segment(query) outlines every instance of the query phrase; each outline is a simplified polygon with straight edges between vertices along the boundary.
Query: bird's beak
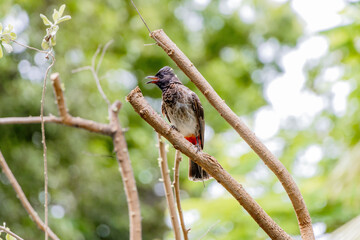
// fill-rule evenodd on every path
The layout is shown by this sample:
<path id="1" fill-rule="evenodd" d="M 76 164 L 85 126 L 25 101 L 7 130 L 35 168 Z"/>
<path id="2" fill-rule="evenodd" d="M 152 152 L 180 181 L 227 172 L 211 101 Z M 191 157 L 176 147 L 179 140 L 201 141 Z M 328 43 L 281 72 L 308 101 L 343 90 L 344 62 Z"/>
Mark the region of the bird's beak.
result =
<path id="1" fill-rule="evenodd" d="M 146 79 L 152 79 L 152 81 L 149 81 L 145 84 L 153 83 L 157 83 L 159 80 L 159 78 L 155 76 L 147 76 Z"/>

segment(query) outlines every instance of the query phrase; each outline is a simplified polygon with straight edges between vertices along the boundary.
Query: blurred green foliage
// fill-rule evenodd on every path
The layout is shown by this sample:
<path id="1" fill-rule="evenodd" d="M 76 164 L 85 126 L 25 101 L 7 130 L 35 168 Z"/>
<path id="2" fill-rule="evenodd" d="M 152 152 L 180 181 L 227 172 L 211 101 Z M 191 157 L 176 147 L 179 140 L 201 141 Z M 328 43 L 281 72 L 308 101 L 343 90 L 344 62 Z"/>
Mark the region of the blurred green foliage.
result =
<path id="1" fill-rule="evenodd" d="M 124 128 L 129 128 L 126 137 L 140 197 L 143 222 L 143 239 L 172 239 L 173 235 L 166 221 L 166 205 L 159 182 L 158 157 L 155 133 L 132 109 L 124 98 L 137 83 L 152 105 L 160 112 L 160 90 L 144 84 L 143 78 L 166 65 L 172 66 L 182 81 L 197 93 L 200 93 L 158 46 L 145 44 L 152 43 L 147 31 L 129 1 L 109 0 L 67 0 L 63 1 L 6 0 L 0 2 L 0 22 L 13 20 L 18 39 L 24 39 L 29 45 L 40 48 L 45 29 L 39 13 L 50 16 L 54 8 L 58 9 L 61 4 L 66 3 L 65 14 L 73 17 L 57 32 L 56 63 L 51 72 L 59 72 L 65 87 L 67 105 L 71 114 L 101 122 L 107 122 L 107 110 L 89 71 L 73 74 L 71 70 L 89 64 L 98 46 L 115 39 L 104 58 L 100 72 L 103 88 L 111 101 L 118 99 L 124 103 L 119 116 Z M 259 108 L 270 104 L 263 95 L 267 83 L 257 77 L 260 70 L 270 68 L 279 75 L 283 70 L 278 60 L 281 51 L 276 52 L 274 60 L 264 63 L 258 58 L 258 49 L 261 43 L 272 40 L 285 49 L 295 47 L 304 34 L 303 25 L 288 3 L 276 3 L 266 0 L 242 1 L 255 10 L 255 19 L 250 22 L 243 21 L 234 9 L 225 14 L 221 10 L 222 0 L 207 1 L 137 0 L 137 5 L 152 30 L 163 28 L 168 35 L 192 61 L 228 105 L 252 127 L 255 113 Z M 338 116 L 328 108 L 322 110 L 307 128 L 298 128 L 294 125 L 282 126 L 275 137 L 284 143 L 278 157 L 293 174 L 301 155 L 311 145 L 321 146 L 323 154 L 315 175 L 308 177 L 295 176 L 311 214 L 313 223 L 325 223 L 329 233 L 359 213 L 360 192 L 358 187 L 360 166 L 356 162 L 359 157 L 359 92 L 358 63 L 360 47 L 357 4 L 349 5 L 345 13 L 352 20 L 351 24 L 322 32 L 329 40 L 329 52 L 318 61 L 306 66 L 304 73 L 307 77 L 306 87 L 324 98 L 331 95 L 331 87 L 317 84 L 323 70 L 333 66 L 340 66 L 345 69 L 341 81 L 350 82 L 353 90 L 349 96 L 347 112 Z M 128 219 L 126 201 L 111 139 L 81 130 L 48 123 L 46 129 L 49 162 L 50 226 L 62 239 L 128 239 Z M 235 149 L 244 148 L 244 143 L 203 97 L 199 95 L 205 109 L 208 139 L 204 150 L 217 158 L 225 169 L 244 185 L 271 217 L 291 235 L 299 235 L 296 217 L 287 196 L 276 179 L 257 156 L 246 148 L 243 154 L 229 154 Z M 180 165 L 184 215 L 193 220 L 188 225 L 191 239 L 198 239 L 206 233 L 205 239 L 266 239 L 266 235 L 234 199 L 213 183 L 192 183 L 187 178 L 187 158 Z M 13 52 L 0 60 L 0 117 L 39 116 L 42 83 L 41 74 L 45 73 L 41 55 L 29 50 Z M 43 217 L 43 169 L 40 125 L 0 125 L 0 149 L 31 203 Z M 22 207 L 4 174 L 0 172 L 0 222 L 5 222 L 13 231 L 27 239 L 38 239 L 43 236 Z M 50 84 L 46 94 L 46 113 L 58 114 Z M 173 159 L 174 149 L 170 147 L 169 159 Z M 17 33 L 16 27 L 24 30 Z"/>

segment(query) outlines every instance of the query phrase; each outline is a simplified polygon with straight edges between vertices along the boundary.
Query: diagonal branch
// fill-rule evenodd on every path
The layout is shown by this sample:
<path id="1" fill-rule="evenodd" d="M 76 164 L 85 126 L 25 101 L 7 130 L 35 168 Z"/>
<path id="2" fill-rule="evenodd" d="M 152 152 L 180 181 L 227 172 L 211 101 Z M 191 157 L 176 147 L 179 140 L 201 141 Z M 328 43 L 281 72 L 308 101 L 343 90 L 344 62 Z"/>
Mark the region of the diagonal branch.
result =
<path id="1" fill-rule="evenodd" d="M 290 199 L 295 210 L 299 225 L 301 235 L 304 240 L 313 240 L 314 238 L 310 215 L 300 191 L 294 180 L 283 164 L 279 161 L 255 135 L 225 103 L 212 87 L 201 74 L 194 65 L 178 47 L 171 40 L 165 33 L 163 30 L 154 30 L 150 35 L 177 65 L 190 79 L 204 95 L 212 105 L 220 114 L 238 133 L 264 162 L 274 173 L 282 184 Z"/>
<path id="2" fill-rule="evenodd" d="M 167 204 L 169 208 L 169 213 L 171 220 L 175 237 L 175 240 L 181 240 L 180 226 L 176 210 L 175 205 L 174 197 L 171 185 L 171 181 L 168 168 L 167 157 L 165 146 L 165 144 L 160 134 L 158 134 L 159 154 L 159 165 L 161 170 L 161 174 L 163 182 Z"/>
<path id="3" fill-rule="evenodd" d="M 222 185 L 236 199 L 260 226 L 272 239 L 292 239 L 285 231 L 274 222 L 260 206 L 229 173 L 225 171 L 215 158 L 201 151 L 200 152 L 178 132 L 170 127 L 155 111 L 148 103 L 143 96 L 140 89 L 137 86 L 127 97 L 127 99 L 138 114 L 160 134 L 166 138 L 177 150 L 179 150 L 190 158 L 202 167 Z"/>
<path id="4" fill-rule="evenodd" d="M 45 232 L 46 226 L 37 213 L 33 208 L 22 190 L 21 186 L 20 186 L 12 172 L 8 166 L 0 150 L 0 165 L 4 173 L 10 182 L 18 197 L 23 206 L 33 220 L 41 230 Z M 54 240 L 59 240 L 59 239 L 53 231 L 48 227 L 47 226 L 47 231 L 49 235 L 50 238 Z"/>

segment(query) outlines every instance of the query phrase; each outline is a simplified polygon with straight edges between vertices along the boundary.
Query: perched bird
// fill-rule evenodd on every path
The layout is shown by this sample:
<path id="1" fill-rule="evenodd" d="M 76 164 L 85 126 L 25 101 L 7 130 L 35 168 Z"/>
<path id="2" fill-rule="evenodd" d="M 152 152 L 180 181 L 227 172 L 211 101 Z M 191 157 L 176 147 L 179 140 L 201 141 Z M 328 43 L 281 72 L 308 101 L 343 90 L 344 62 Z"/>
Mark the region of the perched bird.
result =
<path id="1" fill-rule="evenodd" d="M 157 85 L 162 90 L 162 112 L 167 118 L 174 128 L 178 130 L 185 138 L 199 149 L 203 149 L 204 143 L 204 131 L 205 125 L 203 108 L 197 95 L 192 91 L 181 83 L 181 82 L 174 73 L 172 68 L 165 66 L 159 70 L 155 76 L 148 76 L 145 78 L 153 79 L 146 84 L 152 83 Z M 210 179 L 210 175 L 198 165 L 189 158 L 189 179 L 193 181 L 202 181 Z"/>

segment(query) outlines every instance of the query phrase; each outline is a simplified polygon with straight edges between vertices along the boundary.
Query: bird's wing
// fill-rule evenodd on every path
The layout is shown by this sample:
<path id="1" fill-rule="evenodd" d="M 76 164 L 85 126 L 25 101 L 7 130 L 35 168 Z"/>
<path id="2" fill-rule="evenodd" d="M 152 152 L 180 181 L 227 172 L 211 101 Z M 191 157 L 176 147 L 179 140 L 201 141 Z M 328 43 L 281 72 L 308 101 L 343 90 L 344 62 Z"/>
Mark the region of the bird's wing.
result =
<path id="1" fill-rule="evenodd" d="M 166 117 L 170 123 L 171 123 L 170 119 L 167 113 L 164 102 L 161 107 L 162 109 L 162 113 L 165 117 L 166 115 Z"/>
<path id="2" fill-rule="evenodd" d="M 200 137 L 201 141 L 201 149 L 203 149 L 204 143 L 204 131 L 205 127 L 204 114 L 203 108 L 198 97 L 195 93 L 192 93 L 192 106 L 196 116 L 198 123 L 199 127 L 199 131 L 198 133 Z"/>

